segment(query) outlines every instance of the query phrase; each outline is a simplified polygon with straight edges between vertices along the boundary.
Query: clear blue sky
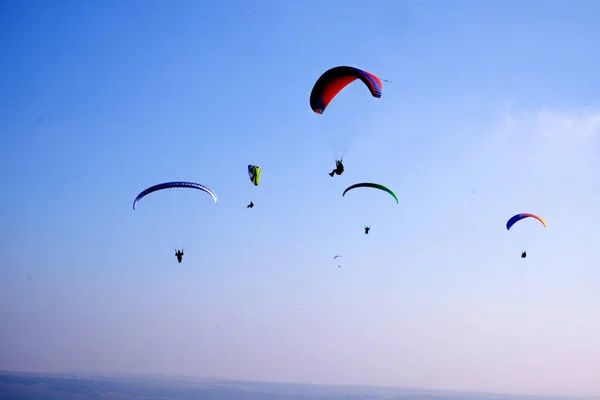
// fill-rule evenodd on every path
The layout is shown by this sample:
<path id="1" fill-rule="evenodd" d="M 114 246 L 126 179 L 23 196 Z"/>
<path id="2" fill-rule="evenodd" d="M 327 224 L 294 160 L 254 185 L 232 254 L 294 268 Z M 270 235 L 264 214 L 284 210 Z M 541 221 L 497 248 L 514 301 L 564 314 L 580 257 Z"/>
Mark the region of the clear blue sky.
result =
<path id="1" fill-rule="evenodd" d="M 89 370 L 205 375 L 235 378 L 323 383 L 347 383 L 532 393 L 600 394 L 600 305 L 597 227 L 600 195 L 598 149 L 600 81 L 599 70 L 600 4 L 593 1 L 385 1 L 368 3 L 356 1 L 105 1 L 13 1 L 0 5 L 0 188 L 0 368 L 50 371 Z M 326 115 L 318 116 L 309 109 L 309 90 L 322 72 L 336 65 L 357 65 L 387 80 L 382 99 L 364 99 L 360 129 L 344 159 L 347 171 L 340 177 L 327 176 L 333 165 Z M 168 180 L 191 180 L 207 185 L 220 196 L 216 206 L 203 193 L 158 193 L 133 212 L 131 204 L 139 190 Z M 341 198 L 344 187 L 360 181 L 375 181 L 392 187 L 401 204 L 367 189 Z M 536 212 L 548 220 L 548 229 L 526 220 L 515 232 L 506 232 L 505 221 L 517 212 Z M 262 186 L 253 188 L 246 175 L 247 163 L 264 166 Z M 183 264 L 176 263 L 173 251 L 190 227 Z M 526 261 L 519 258 L 522 247 L 530 252 Z M 341 269 L 331 258 L 343 254 Z M 373 225 L 368 237 L 362 230 L 365 223 Z M 245 206 L 251 198 L 258 205 L 250 211 Z"/>

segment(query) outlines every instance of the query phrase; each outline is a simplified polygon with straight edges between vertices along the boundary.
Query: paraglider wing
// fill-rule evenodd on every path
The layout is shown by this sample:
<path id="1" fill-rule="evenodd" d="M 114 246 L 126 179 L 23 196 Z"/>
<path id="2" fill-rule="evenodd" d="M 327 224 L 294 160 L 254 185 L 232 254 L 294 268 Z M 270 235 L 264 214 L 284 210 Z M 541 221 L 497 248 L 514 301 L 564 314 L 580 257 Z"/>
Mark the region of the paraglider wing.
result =
<path id="1" fill-rule="evenodd" d="M 334 260 L 340 257 L 343 257 L 340 255 L 335 255 L 337 256 L 334 256 L 333 260 L 334 258 Z"/>
<path id="2" fill-rule="evenodd" d="M 398 199 L 395 193 L 387 187 L 380 184 L 372 183 L 360 183 L 349 186 L 343 193 L 343 197 L 348 192 L 356 188 L 363 187 L 375 188 L 376 189 L 382 190 L 390 194 L 396 201 L 396 203 L 399 203 Z"/>
<path id="3" fill-rule="evenodd" d="M 260 180 L 262 168 L 260 166 L 252 165 L 248 165 L 248 171 L 249 177 L 252 183 L 256 186 L 260 185 Z"/>
<path id="4" fill-rule="evenodd" d="M 507 221 L 506 226 L 507 230 L 510 230 L 513 225 L 517 222 L 523 219 L 528 218 L 532 218 L 536 219 L 542 223 L 544 227 L 548 227 L 546 221 L 542 218 L 536 215 L 529 213 L 519 213 L 521 214 L 517 214 L 512 217 Z"/>
<path id="5" fill-rule="evenodd" d="M 217 196 L 212 190 L 205 186 L 197 183 L 189 182 L 168 182 L 155 185 L 146 189 L 139 194 L 135 199 L 133 203 L 133 209 L 135 210 L 138 202 L 144 197 L 153 192 L 166 189 L 175 188 L 188 188 L 197 189 L 205 192 L 209 194 L 213 199 L 215 204 L 218 201 Z"/>
<path id="6" fill-rule="evenodd" d="M 335 96 L 348 85 L 355 80 L 359 79 L 367 86 L 373 97 L 379 98 L 382 96 L 383 88 L 381 80 L 371 73 L 353 67 L 345 66 L 339 66 L 326 71 L 316 82 L 312 90 L 310 98 L 310 104 L 311 108 L 315 113 L 322 114 Z"/>

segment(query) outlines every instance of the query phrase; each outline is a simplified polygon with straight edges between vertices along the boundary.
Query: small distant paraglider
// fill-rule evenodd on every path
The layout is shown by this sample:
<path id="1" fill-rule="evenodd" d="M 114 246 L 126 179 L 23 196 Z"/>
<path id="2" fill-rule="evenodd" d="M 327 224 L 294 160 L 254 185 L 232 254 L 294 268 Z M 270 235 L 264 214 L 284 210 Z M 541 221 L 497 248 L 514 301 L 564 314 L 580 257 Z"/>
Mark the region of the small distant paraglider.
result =
<path id="1" fill-rule="evenodd" d="M 510 218 L 507 222 L 506 225 L 507 230 L 509 230 L 518 222 L 524 219 L 529 218 L 533 218 L 537 220 L 545 227 L 547 227 L 547 222 L 542 218 L 541 217 L 534 214 L 528 213 L 519 213 Z M 526 258 L 527 254 L 526 250 L 523 250 L 521 254 L 521 258 Z"/>
<path id="2" fill-rule="evenodd" d="M 176 250 L 175 254 L 178 261 L 180 263 L 182 262 L 182 258 L 184 254 L 183 248 L 182 250 Z"/>
<path id="3" fill-rule="evenodd" d="M 247 167 L 249 178 L 253 185 L 255 186 L 259 186 L 261 177 L 262 169 L 260 166 L 254 165 L 248 165 Z M 247 205 L 247 208 L 251 209 L 255 206 L 254 205 L 253 201 L 249 201 L 251 202 Z"/>
<path id="4" fill-rule="evenodd" d="M 332 258 L 335 260 L 338 258 L 341 258 L 342 256 L 341 255 L 337 255 Z M 342 267 L 340 266 L 342 265 L 338 265 L 338 268 Z"/>
<path id="5" fill-rule="evenodd" d="M 321 75 L 315 83 L 311 92 L 310 99 L 310 106 L 313 111 L 318 114 L 323 114 L 330 103 L 338 94 L 354 81 L 358 79 L 364 83 L 374 98 L 381 98 L 383 91 L 383 85 L 380 78 L 366 71 L 354 67 L 346 66 L 338 66 L 328 70 Z M 344 167 L 342 162 L 343 154 L 340 158 L 336 160 L 336 167 L 333 171 L 329 173 L 329 176 L 342 175 L 344 171 Z"/>
<path id="6" fill-rule="evenodd" d="M 135 210 L 139 202 L 146 196 L 152 193 L 163 190 L 168 189 L 182 189 L 180 188 L 196 189 L 205 192 L 211 196 L 215 204 L 217 204 L 218 200 L 217 196 L 212 190 L 205 186 L 197 183 L 191 182 L 173 181 L 175 182 L 170 182 L 162 183 L 152 186 L 142 191 L 135 199 L 133 203 L 133 210 Z M 181 250 L 176 250 L 175 255 L 179 263 L 181 264 L 184 253 L 183 249 Z"/>
<path id="7" fill-rule="evenodd" d="M 359 183 L 352 185 L 345 189 L 342 195 L 343 197 L 348 192 L 356 188 L 372 188 L 384 191 L 391 195 L 395 200 L 398 205 L 399 202 L 397 196 L 392 190 L 385 186 L 380 184 L 373 183 L 369 183 L 365 182 L 366 183 Z M 364 230 L 365 228 L 365 234 L 369 234 L 370 229 L 371 231 L 371 226 L 365 225 Z"/>

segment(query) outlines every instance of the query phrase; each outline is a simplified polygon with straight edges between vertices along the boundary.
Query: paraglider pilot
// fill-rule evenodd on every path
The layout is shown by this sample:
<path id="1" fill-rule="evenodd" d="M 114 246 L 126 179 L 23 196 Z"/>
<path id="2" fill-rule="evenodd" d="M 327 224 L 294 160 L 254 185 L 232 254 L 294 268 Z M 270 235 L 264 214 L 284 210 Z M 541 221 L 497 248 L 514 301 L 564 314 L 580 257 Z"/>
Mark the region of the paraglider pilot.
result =
<path id="1" fill-rule="evenodd" d="M 521 258 L 526 258 L 527 256 L 527 255 L 526 251 L 522 251 Z"/>
<path id="2" fill-rule="evenodd" d="M 183 250 L 176 250 L 175 254 L 179 263 L 183 262 L 182 261 L 182 258 L 184 254 Z"/>
<path id="3" fill-rule="evenodd" d="M 372 228 L 369 226 L 365 226 L 365 234 L 368 234 L 370 229 Z"/>
<path id="4" fill-rule="evenodd" d="M 343 160 L 336 160 L 336 168 L 330 173 L 328 174 L 332 177 L 335 175 L 333 174 L 341 175 L 344 171 L 344 167 L 342 161 Z"/>
<path id="5" fill-rule="evenodd" d="M 253 208 L 254 207 L 254 203 L 252 201 L 248 204 L 250 205 L 247 205 L 247 208 Z"/>

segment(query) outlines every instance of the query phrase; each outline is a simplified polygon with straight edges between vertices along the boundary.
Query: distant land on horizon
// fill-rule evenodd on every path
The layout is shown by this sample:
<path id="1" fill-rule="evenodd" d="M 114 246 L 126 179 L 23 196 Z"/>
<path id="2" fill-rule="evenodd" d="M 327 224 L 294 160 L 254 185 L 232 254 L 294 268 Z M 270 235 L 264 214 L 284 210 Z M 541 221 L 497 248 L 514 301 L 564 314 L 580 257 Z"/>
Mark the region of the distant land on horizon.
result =
<path id="1" fill-rule="evenodd" d="M 215 377 L 199 377 L 191 376 L 77 371 L 60 373 L 53 373 L 18 371 L 0 371 L 0 400 L 80 400 L 84 399 L 115 400 L 174 400 L 195 399 L 218 400 L 369 400 L 381 399 L 402 400 L 496 400 L 504 399 L 513 400 L 600 400 L 600 397 L 526 395 L 410 388 L 381 387 L 361 385 L 338 385 L 232 380 Z"/>

